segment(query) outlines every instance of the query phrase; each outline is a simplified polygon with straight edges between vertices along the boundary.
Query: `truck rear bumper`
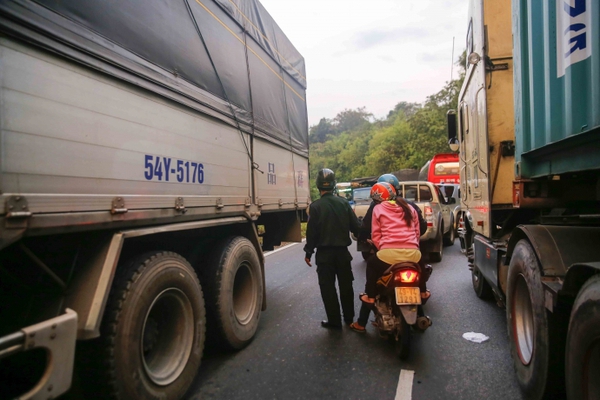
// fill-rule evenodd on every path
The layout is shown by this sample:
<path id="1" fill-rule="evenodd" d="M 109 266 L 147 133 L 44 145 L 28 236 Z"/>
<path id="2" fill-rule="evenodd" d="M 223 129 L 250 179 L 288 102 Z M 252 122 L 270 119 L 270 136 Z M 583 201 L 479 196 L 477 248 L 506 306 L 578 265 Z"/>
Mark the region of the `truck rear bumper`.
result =
<path id="1" fill-rule="evenodd" d="M 35 386 L 18 398 L 22 399 L 55 398 L 64 393 L 70 388 L 72 379 L 77 331 L 77 313 L 72 310 L 67 309 L 65 314 L 22 329 L 18 332 L 0 338 L 0 359 L 19 353 L 42 347 L 47 353 L 47 365 L 44 373 Z"/>

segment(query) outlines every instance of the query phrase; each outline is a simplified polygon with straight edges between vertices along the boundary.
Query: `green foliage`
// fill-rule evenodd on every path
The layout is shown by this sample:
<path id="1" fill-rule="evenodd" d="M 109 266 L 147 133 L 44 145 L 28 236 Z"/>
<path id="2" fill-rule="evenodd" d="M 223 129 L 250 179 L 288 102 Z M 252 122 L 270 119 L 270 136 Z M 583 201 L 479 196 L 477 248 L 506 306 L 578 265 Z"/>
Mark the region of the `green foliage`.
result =
<path id="1" fill-rule="evenodd" d="M 328 135 L 334 133 L 335 130 L 330 120 L 325 118 L 322 118 L 317 125 L 310 127 L 309 134 L 309 144 L 318 143 L 322 143 L 326 141 Z"/>
<path id="2" fill-rule="evenodd" d="M 346 109 L 338 114 L 333 120 L 322 118 L 317 125 L 311 127 L 309 132 L 310 154 L 310 175 L 311 195 L 314 200 L 319 196 L 314 180 L 321 168 L 329 168 L 335 171 L 337 182 L 347 182 L 354 178 L 368 177 L 405 169 L 419 169 L 436 154 L 450 151 L 447 144 L 446 114 L 448 110 L 457 108 L 458 95 L 464 79 L 465 51 L 456 63 L 461 69 L 460 78 L 449 82 L 438 92 L 428 97 L 424 104 L 400 102 L 388 114 L 384 120 L 373 120 L 373 115 L 363 107 L 355 110 Z"/>

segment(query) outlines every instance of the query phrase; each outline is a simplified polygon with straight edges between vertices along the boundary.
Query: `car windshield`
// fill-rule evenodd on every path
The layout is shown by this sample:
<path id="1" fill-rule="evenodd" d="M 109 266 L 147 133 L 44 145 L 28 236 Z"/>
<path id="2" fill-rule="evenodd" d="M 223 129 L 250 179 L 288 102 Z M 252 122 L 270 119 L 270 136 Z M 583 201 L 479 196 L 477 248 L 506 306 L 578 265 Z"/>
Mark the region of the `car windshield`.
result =
<path id="1" fill-rule="evenodd" d="M 434 171 L 434 175 L 438 176 L 457 175 L 459 174 L 459 163 L 457 162 L 443 162 L 435 165 Z"/>
<path id="2" fill-rule="evenodd" d="M 446 198 L 451 198 L 454 191 L 454 187 L 452 186 L 447 186 L 439 185 L 440 188 L 444 194 Z"/>
<path id="3" fill-rule="evenodd" d="M 353 192 L 353 197 L 355 201 L 363 200 L 367 200 L 370 199 L 370 188 L 366 188 L 364 189 L 355 189 Z"/>
<path id="4" fill-rule="evenodd" d="M 403 189 L 404 190 L 403 194 L 405 199 L 411 201 L 422 201 L 420 202 L 432 201 L 433 199 L 431 192 L 428 186 L 422 185 L 405 185 Z"/>

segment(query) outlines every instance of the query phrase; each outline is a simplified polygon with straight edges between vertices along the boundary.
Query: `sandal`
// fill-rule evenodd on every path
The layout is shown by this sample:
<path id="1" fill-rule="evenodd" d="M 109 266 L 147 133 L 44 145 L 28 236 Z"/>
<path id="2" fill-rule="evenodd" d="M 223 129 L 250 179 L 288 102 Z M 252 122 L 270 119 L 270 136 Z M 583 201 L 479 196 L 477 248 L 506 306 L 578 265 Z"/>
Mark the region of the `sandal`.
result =
<path id="1" fill-rule="evenodd" d="M 366 333 L 366 328 L 361 326 L 357 322 L 353 322 L 353 323 L 349 325 L 350 329 L 358 333 Z"/>
<path id="2" fill-rule="evenodd" d="M 359 299 L 364 303 L 371 305 L 375 303 L 375 299 L 373 298 L 367 297 L 369 296 L 365 293 L 360 293 L 359 295 Z"/>

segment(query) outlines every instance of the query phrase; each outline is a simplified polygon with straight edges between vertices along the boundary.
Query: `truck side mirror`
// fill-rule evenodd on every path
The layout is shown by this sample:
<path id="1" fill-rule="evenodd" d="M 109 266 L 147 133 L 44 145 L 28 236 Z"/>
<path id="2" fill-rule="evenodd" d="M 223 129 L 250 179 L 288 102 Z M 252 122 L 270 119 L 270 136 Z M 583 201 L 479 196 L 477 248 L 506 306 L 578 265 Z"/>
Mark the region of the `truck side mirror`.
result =
<path id="1" fill-rule="evenodd" d="M 455 110 L 450 110 L 447 112 L 447 116 L 448 142 L 451 151 L 456 152 L 459 148 L 459 143 L 457 137 L 456 114 Z"/>

